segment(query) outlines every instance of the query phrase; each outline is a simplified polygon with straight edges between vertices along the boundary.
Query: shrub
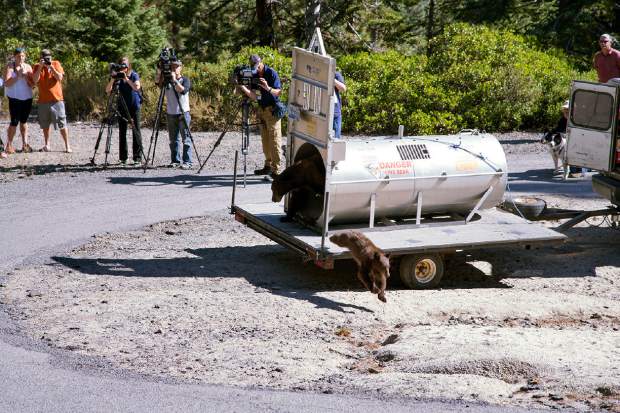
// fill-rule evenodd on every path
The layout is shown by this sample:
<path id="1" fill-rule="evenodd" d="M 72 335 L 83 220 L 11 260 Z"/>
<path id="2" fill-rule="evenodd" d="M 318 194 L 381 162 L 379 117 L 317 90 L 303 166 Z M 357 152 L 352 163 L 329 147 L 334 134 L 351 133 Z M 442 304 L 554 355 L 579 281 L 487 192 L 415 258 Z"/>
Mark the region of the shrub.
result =
<path id="1" fill-rule="evenodd" d="M 541 52 L 526 42 L 525 38 L 506 31 L 489 29 L 483 26 L 473 26 L 465 24 L 457 24 L 448 27 L 445 33 L 433 40 L 434 53 L 429 60 L 428 70 L 441 78 L 446 88 L 457 96 L 459 112 L 463 117 L 466 127 L 485 129 L 490 131 L 516 129 L 526 127 L 539 127 L 553 123 L 558 119 L 561 102 L 569 97 L 570 80 L 581 77 L 591 78 L 591 73 L 582 74 L 571 68 L 566 59 L 560 59 L 555 54 Z"/>

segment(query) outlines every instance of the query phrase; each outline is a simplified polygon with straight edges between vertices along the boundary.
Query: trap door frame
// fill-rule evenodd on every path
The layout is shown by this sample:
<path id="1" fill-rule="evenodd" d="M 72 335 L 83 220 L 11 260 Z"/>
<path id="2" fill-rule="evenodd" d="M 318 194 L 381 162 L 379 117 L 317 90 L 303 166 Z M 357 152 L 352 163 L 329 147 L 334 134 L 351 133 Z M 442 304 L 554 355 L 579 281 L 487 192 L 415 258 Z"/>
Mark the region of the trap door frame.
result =
<path id="1" fill-rule="evenodd" d="M 310 144 L 320 153 L 325 167 L 325 182 L 321 249 L 324 249 L 325 239 L 328 235 L 329 209 L 329 198 L 332 166 L 338 161 L 345 159 L 346 143 L 340 140 L 335 141 L 333 128 L 334 108 L 336 103 L 335 84 L 336 60 L 328 55 L 325 50 L 320 30 L 317 28 L 307 50 L 295 47 L 292 52 L 292 73 L 288 104 L 289 114 L 287 149 L 287 167 L 293 164 L 301 147 L 305 144 Z M 290 200 L 288 194 L 285 199 L 285 210 L 288 209 Z"/>
<path id="2" fill-rule="evenodd" d="M 567 132 L 568 137 L 566 155 L 568 164 L 579 167 L 584 167 L 605 172 L 613 171 L 615 139 L 617 121 L 619 88 L 613 85 L 582 81 L 572 81 Z"/>

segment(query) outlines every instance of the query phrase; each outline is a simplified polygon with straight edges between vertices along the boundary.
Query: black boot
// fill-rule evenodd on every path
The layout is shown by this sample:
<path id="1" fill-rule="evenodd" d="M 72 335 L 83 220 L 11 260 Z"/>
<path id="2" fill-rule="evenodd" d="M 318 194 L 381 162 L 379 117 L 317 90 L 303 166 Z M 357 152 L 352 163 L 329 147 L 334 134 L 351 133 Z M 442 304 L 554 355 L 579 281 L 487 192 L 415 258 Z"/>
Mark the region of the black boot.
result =
<path id="1" fill-rule="evenodd" d="M 265 165 L 262 169 L 258 169 L 254 170 L 254 175 L 268 175 L 271 171 L 271 167 L 267 165 Z"/>

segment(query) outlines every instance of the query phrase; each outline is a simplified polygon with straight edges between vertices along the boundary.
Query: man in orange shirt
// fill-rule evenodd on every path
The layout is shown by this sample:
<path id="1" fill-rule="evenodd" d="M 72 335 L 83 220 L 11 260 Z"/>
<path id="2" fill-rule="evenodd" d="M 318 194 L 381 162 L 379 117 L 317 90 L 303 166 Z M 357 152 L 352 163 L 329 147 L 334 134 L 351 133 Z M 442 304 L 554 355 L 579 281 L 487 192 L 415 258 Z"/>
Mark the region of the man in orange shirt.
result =
<path id="1" fill-rule="evenodd" d="M 64 71 L 59 61 L 52 59 L 51 52 L 45 48 L 41 52 L 41 58 L 39 63 L 35 65 L 33 76 L 34 83 L 38 85 L 39 96 L 38 101 L 38 110 L 39 124 L 43 132 L 45 142 L 41 151 L 49 152 L 51 149 L 49 143 L 50 126 L 53 124 L 55 128 L 59 129 L 65 144 L 65 152 L 72 153 L 69 143 L 65 109 L 62 87 L 62 82 L 64 75 Z"/>

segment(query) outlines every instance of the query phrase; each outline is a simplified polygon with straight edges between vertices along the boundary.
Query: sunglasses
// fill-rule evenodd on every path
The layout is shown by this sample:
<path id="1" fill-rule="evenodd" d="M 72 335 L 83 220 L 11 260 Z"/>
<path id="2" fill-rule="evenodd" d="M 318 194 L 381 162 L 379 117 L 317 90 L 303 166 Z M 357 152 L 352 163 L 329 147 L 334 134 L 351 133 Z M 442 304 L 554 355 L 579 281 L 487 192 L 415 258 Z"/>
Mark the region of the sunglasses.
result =
<path id="1" fill-rule="evenodd" d="M 601 44 L 605 44 L 611 42 L 608 40 L 600 40 L 599 43 Z"/>

